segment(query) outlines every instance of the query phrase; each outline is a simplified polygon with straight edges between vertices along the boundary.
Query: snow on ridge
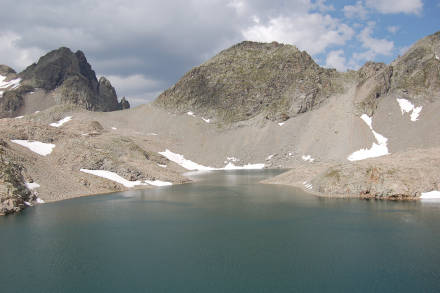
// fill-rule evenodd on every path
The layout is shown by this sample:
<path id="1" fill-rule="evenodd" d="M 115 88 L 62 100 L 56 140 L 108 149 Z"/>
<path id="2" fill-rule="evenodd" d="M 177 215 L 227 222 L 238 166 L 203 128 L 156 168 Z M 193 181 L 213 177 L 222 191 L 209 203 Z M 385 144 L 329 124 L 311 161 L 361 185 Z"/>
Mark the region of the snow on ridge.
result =
<path id="1" fill-rule="evenodd" d="M 15 143 L 27 148 L 32 151 L 40 155 L 45 156 L 49 155 L 53 150 L 53 149 L 56 145 L 55 144 L 43 143 L 38 141 L 20 140 L 11 140 L 11 142 Z"/>
<path id="2" fill-rule="evenodd" d="M 302 159 L 305 161 L 312 162 L 310 163 L 314 162 L 315 159 L 310 156 L 312 155 L 302 155 Z"/>
<path id="3" fill-rule="evenodd" d="M 167 149 L 163 152 L 158 152 L 167 158 L 172 161 L 186 169 L 192 171 L 204 171 L 227 170 L 235 170 L 248 169 L 246 170 L 255 169 L 263 169 L 266 164 L 249 164 L 241 166 L 237 166 L 230 162 L 223 168 L 217 168 L 206 166 L 201 165 L 192 161 L 185 159 L 183 155 L 178 154 L 174 153 Z M 233 157 L 226 158 L 231 161 L 239 160 Z"/>
<path id="4" fill-rule="evenodd" d="M 15 89 L 19 87 L 20 86 L 21 78 L 14 79 L 9 81 L 4 81 L 6 78 L 6 76 L 4 76 L 0 75 L 0 89 Z M 2 97 L 4 92 L 5 91 L 0 91 L 0 97 Z"/>
<path id="5" fill-rule="evenodd" d="M 418 120 L 418 116 L 419 116 L 423 106 L 416 107 L 409 101 L 405 99 L 400 99 L 398 98 L 396 99 L 400 107 L 402 115 L 404 115 L 404 113 L 409 113 L 411 112 L 410 116 L 410 120 L 414 122 Z"/>
<path id="6" fill-rule="evenodd" d="M 440 199 L 440 191 L 437 191 L 436 190 L 432 191 L 423 193 L 421 193 L 420 199 Z"/>
<path id="7" fill-rule="evenodd" d="M 388 149 L 387 144 L 388 139 L 382 135 L 376 132 L 372 127 L 372 118 L 365 114 L 363 114 L 360 118 L 368 125 L 374 136 L 377 142 L 377 145 L 374 141 L 372 145 L 369 149 L 363 149 L 356 151 L 349 155 L 347 159 L 350 161 L 355 161 L 387 155 L 390 153 Z"/>
<path id="8" fill-rule="evenodd" d="M 31 183 L 29 182 L 25 182 L 25 186 L 30 190 L 32 190 L 40 187 L 40 185 L 39 184 L 35 182 Z"/>
<path id="9" fill-rule="evenodd" d="M 64 124 L 70 121 L 71 119 L 72 121 L 72 116 L 68 116 L 62 119 L 57 122 L 51 123 L 50 126 L 55 127 L 60 127 Z"/>

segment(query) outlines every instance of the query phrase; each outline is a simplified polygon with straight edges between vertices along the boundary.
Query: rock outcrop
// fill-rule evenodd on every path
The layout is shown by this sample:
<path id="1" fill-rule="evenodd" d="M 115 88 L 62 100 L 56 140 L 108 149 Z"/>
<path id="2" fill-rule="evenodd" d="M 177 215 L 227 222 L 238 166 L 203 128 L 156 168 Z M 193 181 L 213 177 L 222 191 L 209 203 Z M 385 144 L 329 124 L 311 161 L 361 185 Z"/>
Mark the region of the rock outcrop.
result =
<path id="1" fill-rule="evenodd" d="M 95 74 L 82 51 L 78 51 L 74 53 L 68 48 L 63 47 L 53 51 L 40 58 L 38 62 L 31 65 L 16 76 L 21 79 L 20 86 L 14 89 L 10 89 L 4 93 L 5 99 L 0 100 L 0 117 L 13 117 L 26 103 L 26 96 L 31 98 L 30 94 L 36 90 L 42 90 L 46 96 L 53 98 L 53 104 L 73 104 L 92 111 L 114 111 L 129 107 L 126 101 L 119 103 L 117 97 L 116 92 L 111 84 L 104 76 L 98 81 Z M 0 67 L 0 73 L 8 76 L 16 74 L 13 70 L 6 66 Z"/>
<path id="2" fill-rule="evenodd" d="M 4 140 L 0 139 L 0 215 L 5 215 L 23 210 L 26 206 L 25 202 L 32 201 L 32 193 L 25 185 L 25 181 L 23 175 L 23 166 L 12 161 L 6 157 L 5 148 L 7 148 L 7 144 Z"/>

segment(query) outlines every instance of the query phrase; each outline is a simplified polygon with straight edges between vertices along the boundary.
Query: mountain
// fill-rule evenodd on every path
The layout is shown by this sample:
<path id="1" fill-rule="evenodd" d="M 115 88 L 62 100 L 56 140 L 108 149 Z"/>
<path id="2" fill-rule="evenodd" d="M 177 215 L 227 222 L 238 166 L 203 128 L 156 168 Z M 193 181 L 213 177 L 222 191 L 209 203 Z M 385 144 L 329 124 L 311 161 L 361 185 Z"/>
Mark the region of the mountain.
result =
<path id="1" fill-rule="evenodd" d="M 329 96 L 343 91 L 340 75 L 334 69 L 326 69 L 318 66 L 306 52 L 298 50 L 295 46 L 280 44 L 275 42 L 267 44 L 245 41 L 221 52 L 210 60 L 186 73 L 178 83 L 160 95 L 154 103 L 172 111 L 181 113 L 189 111 L 194 111 L 204 116 L 222 121 L 235 122 L 249 119 L 258 115 L 262 115 L 273 121 L 283 121 L 289 118 L 314 109 L 325 103 Z"/>
<path id="2" fill-rule="evenodd" d="M 403 55 L 390 64 L 368 62 L 357 71 L 340 72 L 320 67 L 308 54 L 288 45 L 243 42 L 221 52 L 210 60 L 188 72 L 172 87 L 160 95 L 155 102 L 124 111 L 92 112 L 83 109 L 106 110 L 117 105 L 111 85 L 103 79 L 98 81 L 82 54 L 63 49 L 45 57 L 19 74 L 4 65 L 0 67 L 1 81 L 5 96 L 23 93 L 26 111 L 24 117 L 0 119 L 0 187 L 0 214 L 15 212 L 39 200 L 54 201 L 85 195 L 126 190 L 137 184 L 185 183 L 189 181 L 183 174 L 189 170 L 206 170 L 261 167 L 291 169 L 281 175 L 267 180 L 263 183 L 291 185 L 320 196 L 392 199 L 419 199 L 423 193 L 440 190 L 440 131 L 438 115 L 440 111 L 440 31 L 420 40 Z M 84 169 L 120 176 L 129 184 L 84 173 Z M 36 113 L 32 111 L 32 99 L 49 102 L 43 111 Z M 53 149 L 49 154 L 32 151 L 31 143 Z M 40 187 L 33 189 L 27 188 L 31 182 Z"/>
<path id="3" fill-rule="evenodd" d="M 0 117 L 12 117 L 45 109 L 54 105 L 65 104 L 73 104 L 91 111 L 114 111 L 129 108 L 129 103 L 123 98 L 119 103 L 117 98 L 116 91 L 105 77 L 101 77 L 98 82 L 95 74 L 82 51 L 78 51 L 74 53 L 68 48 L 62 47 L 41 57 L 38 62 L 31 65 L 21 72 L 17 74 L 11 68 L 2 65 L 0 68 L 0 74 L 3 78 L 2 100 L 0 98 Z"/>

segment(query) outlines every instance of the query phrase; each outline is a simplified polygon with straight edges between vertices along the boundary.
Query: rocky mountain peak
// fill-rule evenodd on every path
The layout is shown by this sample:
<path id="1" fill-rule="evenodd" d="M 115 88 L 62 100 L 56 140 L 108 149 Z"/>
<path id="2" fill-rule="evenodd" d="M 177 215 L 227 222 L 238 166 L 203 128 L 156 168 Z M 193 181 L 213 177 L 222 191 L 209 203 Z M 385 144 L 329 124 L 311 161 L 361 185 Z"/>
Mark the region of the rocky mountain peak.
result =
<path id="1" fill-rule="evenodd" d="M 302 52 L 294 46 L 276 43 L 261 43 L 245 41 L 221 52 L 210 60 L 186 73 L 178 83 L 160 95 L 154 104 L 174 112 L 184 112 L 191 111 L 203 115 L 207 118 L 215 118 L 220 121 L 231 122 L 246 120 L 258 115 L 262 115 L 271 120 L 280 121 L 315 108 L 325 101 L 331 94 L 340 91 L 340 86 L 333 77 L 339 75 L 335 70 L 320 68 L 306 52 Z"/>
<path id="2" fill-rule="evenodd" d="M 82 51 L 77 51 L 74 53 L 68 48 L 62 47 L 48 53 L 40 58 L 37 63 L 32 64 L 19 74 L 20 82 L 20 87 L 4 92 L 4 99 L 0 100 L 0 117 L 10 117 L 19 113 L 23 114 L 25 110 L 28 98 L 36 99 L 30 93 L 36 90 L 40 90 L 44 91 L 40 102 L 45 105 L 65 104 L 72 104 L 77 105 L 91 111 L 112 111 L 122 109 L 122 104 L 118 103 L 117 95 L 115 90 L 109 81 L 103 77 L 98 81 L 95 73 Z M 0 67 L 0 73 L 3 72 L 13 74 L 15 71 L 6 66 Z M 32 110 L 35 111 L 35 107 L 36 101 L 31 101 L 33 105 Z M 128 102 L 124 101 L 124 107 L 129 107 Z"/>

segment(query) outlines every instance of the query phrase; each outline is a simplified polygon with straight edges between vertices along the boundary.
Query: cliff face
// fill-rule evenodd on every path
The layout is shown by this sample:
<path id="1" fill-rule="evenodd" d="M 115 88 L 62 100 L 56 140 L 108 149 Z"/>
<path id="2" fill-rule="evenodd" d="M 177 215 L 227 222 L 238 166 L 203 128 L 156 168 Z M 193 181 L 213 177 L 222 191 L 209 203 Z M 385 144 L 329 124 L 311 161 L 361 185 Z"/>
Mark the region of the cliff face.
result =
<path id="1" fill-rule="evenodd" d="M 306 52 L 301 52 L 294 46 L 275 43 L 266 44 L 251 42 L 243 42 L 224 51 L 200 66 L 193 69 L 183 76 L 179 82 L 159 96 L 155 104 L 172 111 L 179 112 L 193 111 L 202 114 L 208 118 L 215 118 L 221 121 L 234 122 L 248 119 L 260 114 L 273 121 L 283 121 L 289 118 L 316 108 L 325 101 L 331 95 L 343 90 L 338 80 L 339 74 L 335 70 L 320 68 Z"/>
<path id="2" fill-rule="evenodd" d="M 117 95 L 115 90 L 107 79 L 102 78 L 98 81 L 95 74 L 82 51 L 74 53 L 68 48 L 63 47 L 53 51 L 40 58 L 38 62 L 31 65 L 17 75 L 5 66 L 1 68 L 0 74 L 4 76 L 9 80 L 15 79 L 19 81 L 19 86 L 12 88 L 6 88 L 0 101 L 0 117 L 12 117 L 17 114 L 22 107 L 26 105 L 27 96 L 37 90 L 44 91 L 45 96 L 50 96 L 53 104 L 74 104 L 92 111 L 111 111 L 123 109 L 123 104 L 118 103 Z M 125 109 L 128 106 L 124 104 Z"/>

